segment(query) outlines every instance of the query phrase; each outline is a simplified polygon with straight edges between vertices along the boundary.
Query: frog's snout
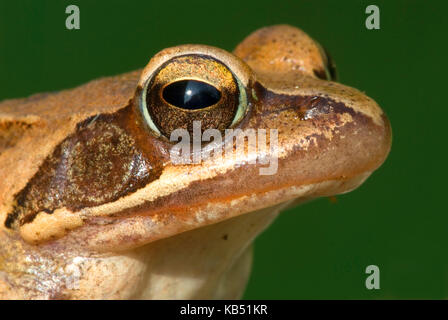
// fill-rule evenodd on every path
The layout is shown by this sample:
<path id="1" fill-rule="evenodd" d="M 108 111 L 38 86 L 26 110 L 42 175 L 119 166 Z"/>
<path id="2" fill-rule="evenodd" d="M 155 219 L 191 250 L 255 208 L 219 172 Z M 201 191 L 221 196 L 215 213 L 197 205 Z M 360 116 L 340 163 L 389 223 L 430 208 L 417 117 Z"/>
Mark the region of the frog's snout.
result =
<path id="1" fill-rule="evenodd" d="M 324 181 L 357 175 L 363 173 L 371 173 L 383 163 L 389 153 L 391 145 L 391 127 L 387 117 L 375 101 L 356 89 L 331 81 L 331 61 L 320 45 L 300 29 L 287 25 L 276 25 L 257 30 L 246 38 L 234 49 L 234 54 L 247 63 L 253 71 L 257 82 L 255 86 L 256 96 L 260 98 L 257 108 L 258 112 L 257 123 L 261 126 L 272 128 L 279 128 L 279 144 L 282 148 L 283 163 L 280 168 L 295 181 L 302 183 Z"/>

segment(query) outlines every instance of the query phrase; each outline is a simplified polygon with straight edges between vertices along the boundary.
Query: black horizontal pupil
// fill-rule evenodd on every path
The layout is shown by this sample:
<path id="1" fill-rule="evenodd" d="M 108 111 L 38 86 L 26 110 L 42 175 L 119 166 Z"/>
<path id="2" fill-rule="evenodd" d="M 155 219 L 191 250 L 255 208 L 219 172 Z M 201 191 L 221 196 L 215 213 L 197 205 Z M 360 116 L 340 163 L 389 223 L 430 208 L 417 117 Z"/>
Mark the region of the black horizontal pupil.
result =
<path id="1" fill-rule="evenodd" d="M 182 80 L 173 83 L 165 87 L 163 91 L 163 99 L 167 102 L 177 107 L 190 110 L 201 109 L 215 104 L 221 99 L 221 93 L 213 86 L 203 82 L 194 80 Z"/>

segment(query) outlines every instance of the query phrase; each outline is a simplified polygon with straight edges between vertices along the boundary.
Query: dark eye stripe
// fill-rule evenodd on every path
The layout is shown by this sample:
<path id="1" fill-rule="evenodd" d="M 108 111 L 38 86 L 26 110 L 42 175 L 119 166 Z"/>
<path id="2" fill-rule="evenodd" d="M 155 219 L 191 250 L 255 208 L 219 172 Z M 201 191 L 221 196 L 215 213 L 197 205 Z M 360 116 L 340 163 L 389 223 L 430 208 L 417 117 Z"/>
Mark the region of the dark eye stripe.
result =
<path id="1" fill-rule="evenodd" d="M 96 206 L 115 201 L 144 187 L 149 183 L 159 178 L 163 169 L 159 153 L 150 158 L 142 153 L 135 139 L 130 134 L 125 122 L 133 111 L 132 104 L 111 114 L 99 114 L 83 121 L 78 124 L 75 132 L 65 138 L 44 161 L 25 187 L 14 196 L 14 203 L 4 223 L 7 228 L 16 229 L 25 224 L 33 221 L 39 212 L 45 212 L 50 215 L 56 210 L 64 207 L 73 212 L 86 208 Z"/>
<path id="2" fill-rule="evenodd" d="M 170 104 L 183 109 L 193 110 L 206 108 L 217 103 L 221 98 L 221 93 L 215 87 L 204 82 L 193 80 L 182 80 L 170 84 L 163 89 L 163 99 Z"/>

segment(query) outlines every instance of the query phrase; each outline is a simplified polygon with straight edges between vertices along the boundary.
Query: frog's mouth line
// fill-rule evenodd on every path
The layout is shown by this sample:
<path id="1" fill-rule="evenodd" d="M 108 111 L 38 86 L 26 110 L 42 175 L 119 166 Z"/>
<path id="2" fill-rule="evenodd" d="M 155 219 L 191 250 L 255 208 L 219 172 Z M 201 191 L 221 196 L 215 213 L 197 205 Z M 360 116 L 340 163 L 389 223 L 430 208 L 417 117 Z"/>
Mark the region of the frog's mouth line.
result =
<path id="1" fill-rule="evenodd" d="M 179 190 L 170 194 L 142 204 L 136 208 L 122 210 L 106 216 L 92 216 L 87 218 L 88 222 L 102 221 L 101 223 L 108 221 L 112 221 L 130 217 L 146 217 L 177 214 L 184 215 L 192 214 L 196 208 L 204 208 L 213 203 L 229 204 L 230 208 L 232 201 L 243 198 L 246 196 L 259 196 L 265 194 L 278 192 L 281 193 L 290 188 L 300 188 L 305 186 L 325 184 L 327 183 L 352 185 L 346 181 L 364 181 L 371 173 L 375 169 L 368 170 L 367 167 L 343 176 L 337 175 L 324 179 L 306 180 L 297 185 L 297 182 L 291 181 L 280 183 L 277 182 L 273 184 L 263 183 L 257 184 L 257 188 L 248 188 L 238 193 L 231 190 L 229 192 L 218 194 L 212 190 L 220 189 L 224 185 L 232 185 L 239 184 L 231 181 L 233 177 L 241 176 L 241 170 L 235 169 L 225 177 L 220 176 L 207 179 L 207 186 L 204 186 L 204 180 L 192 182 L 189 186 L 184 189 Z M 348 192 L 357 187 L 358 185 L 340 191 L 340 193 Z"/>
<path id="2" fill-rule="evenodd" d="M 75 239 L 81 235 L 88 237 L 88 243 L 91 248 L 102 251 L 113 250 L 124 250 L 143 245 L 154 241 L 173 236 L 181 232 L 192 230 L 255 211 L 260 209 L 272 207 L 284 202 L 292 201 L 291 206 L 323 196 L 329 196 L 348 192 L 356 188 L 367 179 L 371 172 L 364 172 L 353 176 L 342 179 L 324 181 L 298 186 L 288 186 L 272 190 L 260 191 L 256 193 L 226 198 L 215 199 L 207 203 L 181 207 L 172 206 L 168 209 L 164 210 L 153 211 L 149 208 L 140 208 L 141 212 L 132 214 L 123 212 L 118 216 L 112 217 L 92 217 L 88 218 L 84 227 L 72 231 L 67 241 L 71 238 Z M 139 230 L 132 235 L 129 234 L 128 229 Z"/>

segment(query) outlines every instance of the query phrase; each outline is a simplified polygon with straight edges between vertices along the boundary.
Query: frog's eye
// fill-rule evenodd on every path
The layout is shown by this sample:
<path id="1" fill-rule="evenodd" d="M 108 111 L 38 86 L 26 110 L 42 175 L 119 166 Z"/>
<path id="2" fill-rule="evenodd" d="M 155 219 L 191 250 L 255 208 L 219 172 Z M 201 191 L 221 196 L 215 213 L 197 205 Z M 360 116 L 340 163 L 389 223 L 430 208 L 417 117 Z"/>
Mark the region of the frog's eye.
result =
<path id="1" fill-rule="evenodd" d="M 162 135 L 169 138 L 172 131 L 181 128 L 186 129 L 191 133 L 193 129 L 193 121 L 200 121 L 202 131 L 209 129 L 217 129 L 221 131 L 236 126 L 242 119 L 246 113 L 248 105 L 246 91 L 240 80 L 232 73 L 228 67 L 219 61 L 209 56 L 195 54 L 173 57 L 157 68 L 144 84 L 140 99 L 140 109 L 145 121 L 153 132 L 157 135 Z"/>

